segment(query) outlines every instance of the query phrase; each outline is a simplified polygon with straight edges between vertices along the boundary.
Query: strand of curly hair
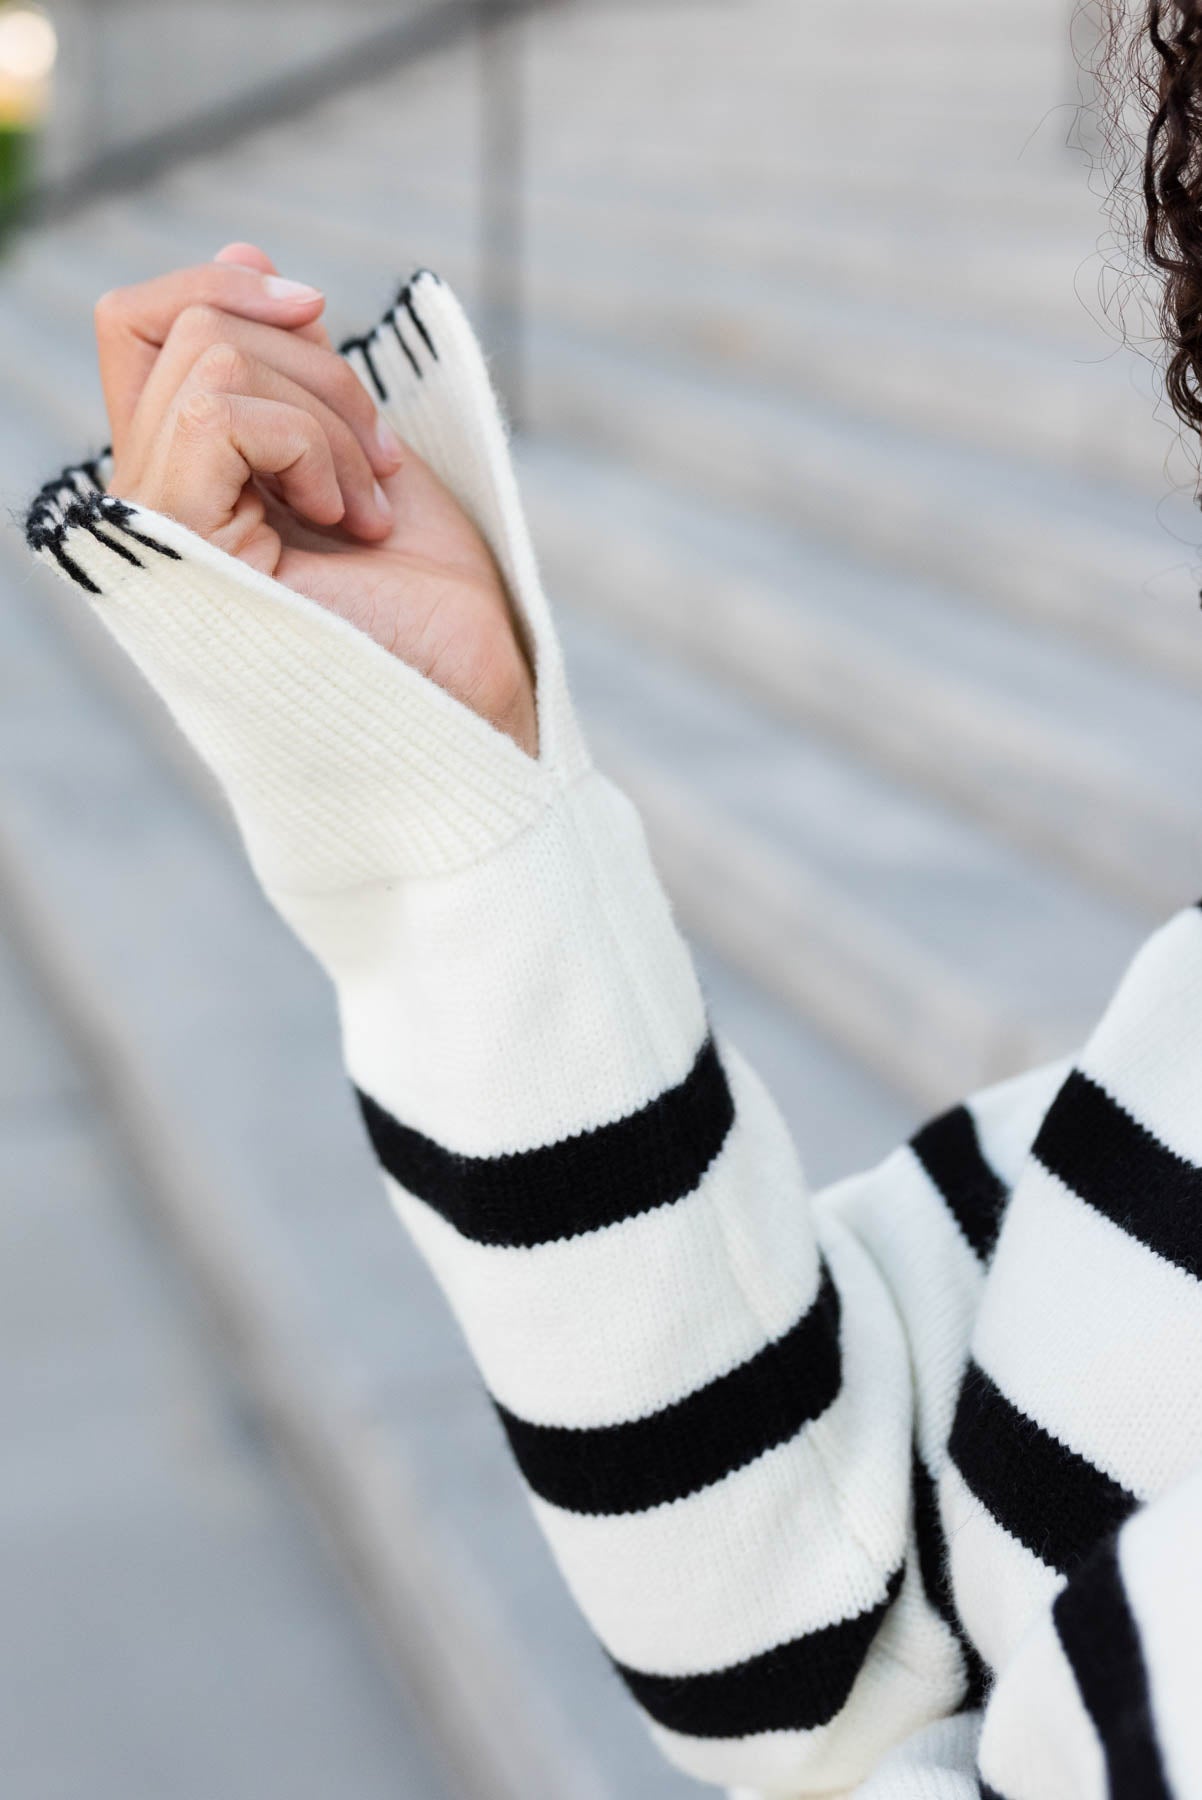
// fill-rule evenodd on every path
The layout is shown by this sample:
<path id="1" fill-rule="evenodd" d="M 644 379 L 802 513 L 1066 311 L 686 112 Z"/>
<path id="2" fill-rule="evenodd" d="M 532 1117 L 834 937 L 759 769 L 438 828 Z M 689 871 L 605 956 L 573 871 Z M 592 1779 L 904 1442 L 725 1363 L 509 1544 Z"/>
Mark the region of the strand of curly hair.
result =
<path id="1" fill-rule="evenodd" d="M 1148 263 L 1164 278 L 1159 320 L 1166 348 L 1165 387 L 1174 410 L 1187 427 L 1202 433 L 1202 0 L 1148 0 L 1142 31 L 1142 58 L 1136 48 L 1137 81 L 1149 113 L 1142 169 L 1142 189 L 1145 208 L 1143 247 Z"/>

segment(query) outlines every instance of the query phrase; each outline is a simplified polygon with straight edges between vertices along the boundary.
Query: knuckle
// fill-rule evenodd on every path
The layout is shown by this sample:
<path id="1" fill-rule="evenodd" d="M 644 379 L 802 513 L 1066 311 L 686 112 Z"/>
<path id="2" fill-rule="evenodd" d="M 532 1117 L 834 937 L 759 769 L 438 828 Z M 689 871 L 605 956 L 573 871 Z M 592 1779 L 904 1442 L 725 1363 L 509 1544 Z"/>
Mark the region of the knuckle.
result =
<path id="1" fill-rule="evenodd" d="M 208 343 L 211 339 L 221 316 L 217 309 L 203 302 L 193 302 L 183 308 L 175 320 L 172 332 L 187 342 L 198 346 Z"/>
<path id="2" fill-rule="evenodd" d="M 167 332 L 167 339 L 174 346 L 182 346 L 196 357 L 205 346 L 212 343 L 221 316 L 214 306 L 205 306 L 202 301 L 195 301 L 189 306 L 184 306 Z"/>
<path id="3" fill-rule="evenodd" d="M 187 434 L 206 435 L 228 424 L 229 418 L 229 401 L 224 394 L 205 388 L 197 388 L 186 394 L 181 400 L 178 414 L 180 427 Z"/>
<path id="4" fill-rule="evenodd" d="M 196 374 L 209 388 L 234 390 L 245 384 L 249 370 L 248 361 L 243 351 L 233 343 L 219 340 L 206 346 L 196 362 Z"/>

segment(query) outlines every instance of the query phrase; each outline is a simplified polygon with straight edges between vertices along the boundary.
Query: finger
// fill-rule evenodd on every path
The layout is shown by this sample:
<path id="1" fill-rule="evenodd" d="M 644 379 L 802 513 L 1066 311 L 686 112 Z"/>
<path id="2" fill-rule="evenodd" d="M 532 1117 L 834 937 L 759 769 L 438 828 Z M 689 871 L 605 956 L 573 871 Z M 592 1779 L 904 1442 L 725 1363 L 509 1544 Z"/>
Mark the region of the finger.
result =
<path id="1" fill-rule="evenodd" d="M 276 576 L 283 544 L 281 536 L 268 515 L 268 504 L 257 483 L 248 483 L 244 488 L 228 523 L 212 533 L 209 540 L 217 547 L 272 576 Z"/>
<path id="2" fill-rule="evenodd" d="M 208 304 L 238 316 L 292 329 L 312 322 L 321 312 L 325 300 L 319 291 L 304 284 L 230 264 L 209 263 L 162 276 L 134 286 L 110 290 L 96 304 L 95 321 L 103 389 L 115 450 L 119 453 L 134 407 L 175 318 L 190 304 Z"/>
<path id="3" fill-rule="evenodd" d="M 345 359 L 329 349 L 301 340 L 296 333 L 238 319 L 209 307 L 189 307 L 178 318 L 144 388 L 139 407 L 152 418 L 166 412 L 174 394 L 189 379 L 196 364 L 211 351 L 239 352 L 280 374 L 315 397 L 350 429 L 377 478 L 394 474 L 404 458 L 404 447 L 378 412 L 374 402 Z M 140 426 L 134 425 L 133 437 L 138 438 Z"/>
<path id="4" fill-rule="evenodd" d="M 263 274 L 273 274 L 278 273 L 276 266 L 270 257 L 261 247 L 245 241 L 236 240 L 224 246 L 217 252 L 214 261 L 220 263 L 232 263 L 236 265 L 253 269 Z"/>
<path id="5" fill-rule="evenodd" d="M 221 247 L 214 258 L 214 262 L 232 264 L 254 270 L 266 276 L 278 273 L 277 267 L 269 255 L 258 245 L 238 240 Z M 319 319 L 296 329 L 296 335 L 330 349 L 332 345 L 328 334 Z"/>
<path id="6" fill-rule="evenodd" d="M 345 511 L 329 441 L 311 413 L 259 397 L 218 393 L 197 387 L 184 395 L 165 425 L 152 479 L 145 489 L 149 501 L 202 536 L 211 538 L 228 528 L 238 511 L 246 484 L 256 475 L 275 476 L 287 505 L 300 516 L 322 527 L 339 524 Z"/>
<path id="7" fill-rule="evenodd" d="M 320 428 L 328 442 L 344 507 L 343 526 L 357 536 L 370 540 L 382 539 L 391 531 L 394 521 L 391 507 L 358 440 L 346 422 L 316 395 L 230 341 L 207 347 L 193 368 L 181 392 L 202 391 L 234 397 L 244 396 L 278 403 L 308 415 Z"/>

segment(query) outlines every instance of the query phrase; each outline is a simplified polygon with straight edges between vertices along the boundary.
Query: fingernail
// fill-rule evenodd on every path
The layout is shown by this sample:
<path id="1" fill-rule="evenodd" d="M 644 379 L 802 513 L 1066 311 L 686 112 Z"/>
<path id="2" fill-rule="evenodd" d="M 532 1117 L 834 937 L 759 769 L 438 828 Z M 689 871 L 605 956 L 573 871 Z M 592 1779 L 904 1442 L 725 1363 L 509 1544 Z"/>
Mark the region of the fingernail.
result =
<path id="1" fill-rule="evenodd" d="M 391 520 L 393 516 L 393 510 L 388 498 L 380 484 L 377 481 L 374 485 L 374 496 L 378 512 L 385 518 Z"/>
<path id="2" fill-rule="evenodd" d="M 389 461 L 398 462 L 403 458 L 403 446 L 399 437 L 382 416 L 377 423 L 376 440 L 380 451 Z"/>
<path id="3" fill-rule="evenodd" d="M 272 297 L 297 302 L 308 302 L 322 297 L 319 290 L 309 285 L 273 275 L 262 277 L 264 291 Z"/>

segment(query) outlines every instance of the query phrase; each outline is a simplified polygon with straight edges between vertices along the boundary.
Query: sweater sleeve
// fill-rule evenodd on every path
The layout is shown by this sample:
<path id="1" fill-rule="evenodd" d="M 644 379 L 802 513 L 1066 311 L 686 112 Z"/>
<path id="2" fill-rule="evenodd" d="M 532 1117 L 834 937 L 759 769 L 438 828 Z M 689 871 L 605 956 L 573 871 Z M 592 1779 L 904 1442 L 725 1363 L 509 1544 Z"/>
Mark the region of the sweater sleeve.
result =
<path id="1" fill-rule="evenodd" d="M 1202 1614 L 1202 1467 L 1143 1506 L 1100 1543 L 1032 1623 L 1000 1677 L 986 1710 L 979 1750 L 981 1793 L 991 1800 L 1165 1800 L 1202 1793 L 1202 1735 L 1198 1730 L 1198 1621 Z"/>
<path id="2" fill-rule="evenodd" d="M 956 1112 L 838 1203 L 811 1205 L 794 1148 L 771 1099 L 736 1050 L 712 1037 L 696 979 L 629 802 L 592 768 L 570 704 L 558 645 L 530 549 L 501 422 L 474 337 L 450 291 L 428 273 L 410 282 L 382 324 L 345 350 L 392 423 L 455 492 L 489 539 L 527 630 L 536 665 L 541 749 L 537 760 L 346 624 L 163 517 L 105 495 L 103 461 L 68 471 L 41 491 L 28 518 L 30 546 L 83 591 L 165 702 L 226 790 L 253 865 L 275 906 L 327 970 L 337 989 L 347 1065 L 391 1200 L 446 1292 L 481 1368 L 539 1519 L 569 1586 L 668 1756 L 696 1777 L 752 1793 L 802 1794 L 854 1786 L 893 1745 L 962 1702 L 974 1673 L 941 1590 L 930 1462 L 955 1376 L 1004 1179 L 984 1154 L 1009 1129 L 986 1113 Z M 905 1319 L 933 1280 L 943 1296 L 915 1354 Z M 926 1265 L 890 1237 L 904 1222 Z"/>

